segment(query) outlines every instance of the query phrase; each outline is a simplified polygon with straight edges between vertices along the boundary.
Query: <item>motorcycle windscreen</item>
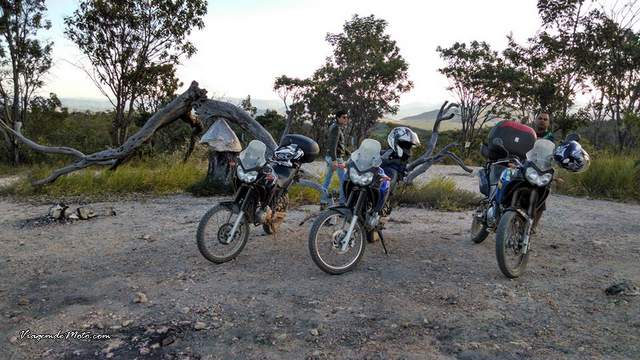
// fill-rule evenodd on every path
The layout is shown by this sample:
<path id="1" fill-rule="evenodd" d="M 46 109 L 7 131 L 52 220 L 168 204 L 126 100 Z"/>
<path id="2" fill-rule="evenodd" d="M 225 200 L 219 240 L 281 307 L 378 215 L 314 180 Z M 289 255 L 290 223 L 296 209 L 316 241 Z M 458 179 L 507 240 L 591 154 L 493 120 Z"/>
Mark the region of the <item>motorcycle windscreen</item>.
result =
<path id="1" fill-rule="evenodd" d="M 266 145 L 262 142 L 258 140 L 253 140 L 248 144 L 247 148 L 240 153 L 239 158 L 243 168 L 247 170 L 258 168 L 264 166 L 266 163 Z"/>
<path id="2" fill-rule="evenodd" d="M 376 140 L 372 139 L 366 139 L 362 141 L 360 146 L 356 151 L 351 154 L 351 159 L 358 171 L 363 172 L 368 170 L 374 167 L 378 167 L 382 162 L 380 151 L 381 147 L 380 143 Z"/>
<path id="3" fill-rule="evenodd" d="M 552 169 L 553 159 L 553 153 L 555 148 L 555 144 L 551 141 L 546 139 L 540 139 L 535 142 L 533 147 L 526 155 L 528 160 L 532 162 L 542 171 L 546 171 Z"/>

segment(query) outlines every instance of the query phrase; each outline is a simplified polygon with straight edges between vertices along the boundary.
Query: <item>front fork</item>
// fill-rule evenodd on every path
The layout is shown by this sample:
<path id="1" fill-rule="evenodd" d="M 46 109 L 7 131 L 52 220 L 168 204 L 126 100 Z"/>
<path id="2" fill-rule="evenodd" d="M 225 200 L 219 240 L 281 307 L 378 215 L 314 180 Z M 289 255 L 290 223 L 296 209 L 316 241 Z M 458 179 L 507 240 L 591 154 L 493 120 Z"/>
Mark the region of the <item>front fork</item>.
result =
<path id="1" fill-rule="evenodd" d="M 526 213 L 521 209 L 518 208 L 516 211 L 526 220 L 524 232 L 522 240 L 522 248 L 521 250 L 523 255 L 526 255 L 529 249 L 529 245 L 531 232 L 533 226 L 533 222 L 535 217 L 535 212 L 537 208 L 538 192 L 533 189 L 530 194 L 528 212 Z"/>
<path id="2" fill-rule="evenodd" d="M 352 216 L 347 232 L 344 237 L 341 246 L 341 251 L 346 251 L 349 245 L 352 234 L 356 224 L 358 220 L 358 215 L 365 200 L 366 192 L 361 190 L 359 193 L 357 201 L 353 211 Z"/>
<path id="3" fill-rule="evenodd" d="M 248 201 L 250 195 L 252 191 L 252 187 L 249 187 L 240 205 L 239 212 L 239 214 L 237 218 L 234 222 L 233 226 L 229 235 L 227 239 L 227 244 L 231 243 L 237 231 L 240 224 L 244 218 L 246 205 Z"/>

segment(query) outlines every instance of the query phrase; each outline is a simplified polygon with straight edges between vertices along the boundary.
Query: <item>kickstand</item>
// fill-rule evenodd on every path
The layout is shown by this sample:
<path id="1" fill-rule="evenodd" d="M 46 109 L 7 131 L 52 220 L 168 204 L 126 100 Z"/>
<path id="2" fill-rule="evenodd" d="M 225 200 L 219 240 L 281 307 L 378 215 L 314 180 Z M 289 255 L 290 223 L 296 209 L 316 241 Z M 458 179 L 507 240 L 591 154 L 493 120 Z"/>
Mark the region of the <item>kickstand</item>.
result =
<path id="1" fill-rule="evenodd" d="M 389 253 L 386 246 L 383 235 L 381 230 L 377 230 L 378 235 L 380 239 L 384 252 L 387 255 L 389 255 Z"/>

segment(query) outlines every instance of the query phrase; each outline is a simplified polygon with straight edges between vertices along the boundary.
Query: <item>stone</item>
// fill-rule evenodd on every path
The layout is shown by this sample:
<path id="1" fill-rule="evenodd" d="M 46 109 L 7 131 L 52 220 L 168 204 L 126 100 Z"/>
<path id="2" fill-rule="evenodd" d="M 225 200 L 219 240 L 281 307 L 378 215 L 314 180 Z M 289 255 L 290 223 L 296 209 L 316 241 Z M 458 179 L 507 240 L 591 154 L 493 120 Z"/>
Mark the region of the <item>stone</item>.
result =
<path id="1" fill-rule="evenodd" d="M 112 353 L 114 349 L 115 350 L 121 347 L 124 343 L 125 342 L 120 339 L 113 339 L 115 340 L 111 340 L 107 345 L 107 347 L 102 350 L 102 353 L 107 354 Z"/>
<path id="2" fill-rule="evenodd" d="M 62 216 L 59 218 L 62 218 L 69 219 L 71 215 L 75 214 L 75 213 L 71 208 L 67 207 L 62 211 Z"/>
<path id="3" fill-rule="evenodd" d="M 279 334 L 274 334 L 274 339 L 279 341 L 283 341 L 287 338 L 287 334 L 285 333 L 277 333 Z"/>
<path id="4" fill-rule="evenodd" d="M 206 323 L 199 321 L 197 321 L 194 325 L 194 329 L 197 330 L 202 330 L 206 328 Z"/>
<path id="5" fill-rule="evenodd" d="M 187 314 L 192 310 L 188 307 L 183 307 L 181 310 L 181 311 L 183 314 Z"/>
<path id="6" fill-rule="evenodd" d="M 313 336 L 319 336 L 319 334 L 320 334 L 318 329 L 317 328 L 313 328 L 309 330 L 309 333 Z"/>
<path id="7" fill-rule="evenodd" d="M 121 325 L 124 327 L 126 327 L 132 324 L 133 322 L 133 320 L 127 320 L 123 321 Z"/>
<path id="8" fill-rule="evenodd" d="M 167 346 L 175 342 L 176 338 L 173 336 L 169 336 L 162 339 L 161 344 L 163 347 Z"/>
<path id="9" fill-rule="evenodd" d="M 623 281 L 615 284 L 605 289 L 605 293 L 610 296 L 614 295 L 633 296 L 640 296 L 640 289 L 634 284 L 628 280 Z"/>
<path id="10" fill-rule="evenodd" d="M 28 305 L 30 303 L 28 298 L 24 297 L 21 297 L 18 302 L 18 305 L 23 306 Z"/>
<path id="11" fill-rule="evenodd" d="M 95 212 L 90 208 L 86 207 L 79 207 L 77 210 L 77 215 L 80 219 L 85 220 L 87 220 L 96 216 Z"/>
<path id="12" fill-rule="evenodd" d="M 141 347 L 139 350 L 139 354 L 142 355 L 147 355 L 151 352 L 149 348 L 145 347 Z"/>
<path id="13" fill-rule="evenodd" d="M 136 303 L 147 303 L 148 301 L 147 295 L 141 292 L 137 292 L 134 297 L 133 302 Z"/>
<path id="14" fill-rule="evenodd" d="M 152 349 L 156 349 L 160 348 L 160 344 L 159 343 L 155 343 L 151 345 L 150 348 Z"/>
<path id="15" fill-rule="evenodd" d="M 55 204 L 49 209 L 48 214 L 51 217 L 55 219 L 60 219 L 66 207 L 66 205 L 62 204 Z"/>
<path id="16" fill-rule="evenodd" d="M 17 343 L 17 339 L 18 340 L 16 336 L 12 336 L 9 338 L 9 342 L 12 344 L 13 344 Z"/>
<path id="17" fill-rule="evenodd" d="M 164 334 L 168 332 L 169 331 L 169 327 L 165 326 L 162 326 L 156 329 L 156 331 L 157 334 Z"/>

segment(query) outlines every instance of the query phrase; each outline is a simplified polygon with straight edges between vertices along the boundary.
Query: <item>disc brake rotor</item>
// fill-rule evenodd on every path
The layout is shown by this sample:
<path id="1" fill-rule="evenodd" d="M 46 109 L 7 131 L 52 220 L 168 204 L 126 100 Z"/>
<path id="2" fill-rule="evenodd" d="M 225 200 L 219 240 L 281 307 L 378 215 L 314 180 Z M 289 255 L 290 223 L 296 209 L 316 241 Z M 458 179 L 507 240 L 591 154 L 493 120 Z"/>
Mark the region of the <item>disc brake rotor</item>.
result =
<path id="1" fill-rule="evenodd" d="M 342 245 L 346 234 L 346 230 L 336 230 L 332 235 L 332 244 L 335 251 L 337 253 L 341 255 L 346 253 L 350 250 L 349 249 L 353 247 L 353 241 L 351 241 L 345 250 L 342 250 Z"/>
<path id="2" fill-rule="evenodd" d="M 226 223 L 219 228 L 217 236 L 218 241 L 222 244 L 227 245 L 231 242 L 236 240 L 239 236 L 241 231 L 237 229 L 235 234 L 231 241 L 228 241 L 233 225 L 230 223 Z"/>

